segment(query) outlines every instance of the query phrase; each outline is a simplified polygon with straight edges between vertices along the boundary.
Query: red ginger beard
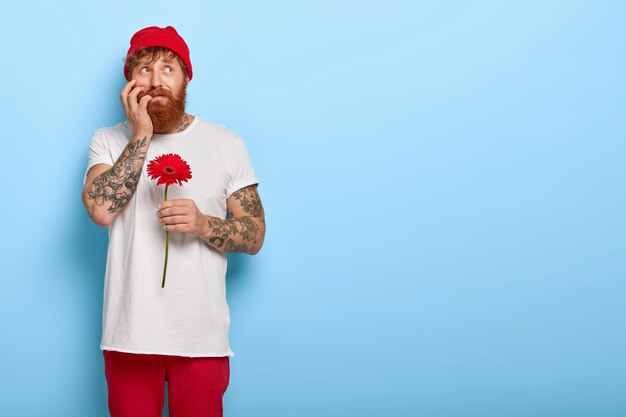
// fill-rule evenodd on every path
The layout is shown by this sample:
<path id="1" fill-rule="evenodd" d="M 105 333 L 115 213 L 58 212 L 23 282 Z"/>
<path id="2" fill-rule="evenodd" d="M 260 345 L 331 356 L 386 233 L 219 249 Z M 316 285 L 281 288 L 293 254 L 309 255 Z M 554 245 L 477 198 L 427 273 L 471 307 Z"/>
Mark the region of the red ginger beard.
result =
<path id="1" fill-rule="evenodd" d="M 162 88 L 157 88 L 143 91 L 137 95 L 138 102 L 144 95 L 149 95 L 154 98 L 147 104 L 147 112 L 151 119 L 154 133 L 159 134 L 173 133 L 182 122 L 185 114 L 186 92 L 187 85 L 185 84 L 181 89 L 179 95 L 175 96 L 172 92 Z M 155 100 L 153 99 L 158 96 L 163 96 L 167 98 Z"/>

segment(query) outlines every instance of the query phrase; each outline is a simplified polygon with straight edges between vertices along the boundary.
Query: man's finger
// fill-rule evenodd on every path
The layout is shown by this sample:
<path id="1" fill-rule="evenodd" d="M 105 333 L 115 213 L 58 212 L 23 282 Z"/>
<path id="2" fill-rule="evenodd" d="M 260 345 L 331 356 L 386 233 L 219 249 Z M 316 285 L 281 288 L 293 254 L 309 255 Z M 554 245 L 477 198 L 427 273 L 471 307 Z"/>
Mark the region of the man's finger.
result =
<path id="1" fill-rule="evenodd" d="M 133 79 L 126 83 L 126 84 L 123 88 L 120 94 L 120 97 L 123 101 L 125 98 L 129 93 L 134 85 L 135 85 L 136 81 L 137 80 Z"/>
<path id="2" fill-rule="evenodd" d="M 139 110 L 142 111 L 147 111 L 147 105 L 152 98 L 152 96 L 148 95 L 146 95 L 140 99 L 139 104 Z"/>
<path id="3" fill-rule="evenodd" d="M 137 108 L 138 104 L 137 97 L 139 93 L 145 90 L 145 87 L 136 87 L 131 90 L 127 97 L 128 101 L 129 108 L 133 109 Z"/>
<path id="4" fill-rule="evenodd" d="M 171 225 L 173 224 L 166 224 L 168 225 L 163 225 L 163 229 L 166 231 L 181 232 L 186 232 L 188 229 L 187 225 L 183 224 Z"/>
<path id="5" fill-rule="evenodd" d="M 188 209 L 187 211 L 184 207 L 174 206 L 173 207 L 165 208 L 160 209 L 157 213 L 158 218 L 159 217 L 165 217 L 177 215 L 184 215 L 188 214 Z"/>
<path id="6" fill-rule="evenodd" d="M 122 90 L 120 94 L 120 100 L 126 113 L 128 114 L 128 95 L 131 89 L 135 84 L 136 80 L 133 79 L 126 84 Z"/>
<path id="7" fill-rule="evenodd" d="M 163 217 L 162 216 L 160 220 L 165 224 L 169 225 L 173 225 L 188 224 L 189 222 L 189 216 L 185 215 L 173 215 L 171 216 Z"/>
<path id="8" fill-rule="evenodd" d="M 190 205 L 191 201 L 193 200 L 185 199 L 172 199 L 163 202 L 158 205 L 157 204 L 157 208 L 162 209 L 178 206 L 179 207 Z"/>

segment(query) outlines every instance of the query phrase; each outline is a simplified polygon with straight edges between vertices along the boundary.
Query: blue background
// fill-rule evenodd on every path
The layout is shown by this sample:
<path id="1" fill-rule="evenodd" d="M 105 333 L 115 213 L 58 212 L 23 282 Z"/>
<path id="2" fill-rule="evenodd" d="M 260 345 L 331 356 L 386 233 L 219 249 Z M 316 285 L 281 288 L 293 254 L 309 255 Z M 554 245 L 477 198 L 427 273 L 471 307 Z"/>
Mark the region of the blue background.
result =
<path id="1" fill-rule="evenodd" d="M 226 416 L 596 416 L 626 416 L 625 256 L 625 55 L 625 3 L 616 1 L 406 1 L 228 2 L 114 1 L 95 3 L 68 0 L 57 2 L 13 2 L 3 7 L 2 143 L 3 147 L 1 284 L 0 303 L 2 385 L 0 407 L 4 416 L 108 416 L 102 358 L 99 348 L 106 231 L 90 223 L 80 197 L 89 140 L 96 129 L 123 121 L 118 95 L 123 85 L 122 64 L 132 33 L 148 25 L 174 25 L 190 45 L 194 76 L 189 88 L 188 111 L 231 128 L 243 137 L 254 163 L 267 216 L 267 238 L 259 256 L 231 255 L 227 282 L 231 317 L 231 383 L 224 400 Z"/>

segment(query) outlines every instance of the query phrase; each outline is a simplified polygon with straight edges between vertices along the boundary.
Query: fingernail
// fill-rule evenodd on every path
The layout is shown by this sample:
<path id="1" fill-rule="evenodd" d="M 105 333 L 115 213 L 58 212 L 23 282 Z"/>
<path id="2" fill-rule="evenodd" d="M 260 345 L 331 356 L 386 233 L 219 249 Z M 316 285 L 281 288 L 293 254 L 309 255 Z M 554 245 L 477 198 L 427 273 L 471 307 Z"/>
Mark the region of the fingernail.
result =
<path id="1" fill-rule="evenodd" d="M 157 207 L 159 210 L 161 208 L 161 204 L 158 204 Z"/>

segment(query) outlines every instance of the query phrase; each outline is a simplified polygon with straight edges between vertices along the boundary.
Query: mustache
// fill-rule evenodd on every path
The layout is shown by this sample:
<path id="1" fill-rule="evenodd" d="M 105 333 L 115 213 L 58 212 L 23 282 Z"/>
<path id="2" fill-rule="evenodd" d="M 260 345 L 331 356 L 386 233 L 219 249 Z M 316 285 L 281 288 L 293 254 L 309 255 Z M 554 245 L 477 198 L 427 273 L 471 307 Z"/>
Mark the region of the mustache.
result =
<path id="1" fill-rule="evenodd" d="M 169 91 L 165 89 L 161 88 L 150 88 L 152 89 L 142 91 L 137 95 L 137 99 L 138 103 L 141 99 L 141 98 L 147 95 L 149 95 L 154 98 L 158 96 L 164 96 L 171 100 L 169 101 L 174 101 L 175 99 L 174 95 Z"/>

